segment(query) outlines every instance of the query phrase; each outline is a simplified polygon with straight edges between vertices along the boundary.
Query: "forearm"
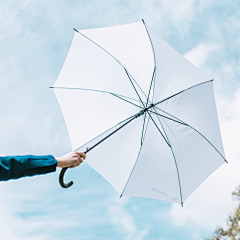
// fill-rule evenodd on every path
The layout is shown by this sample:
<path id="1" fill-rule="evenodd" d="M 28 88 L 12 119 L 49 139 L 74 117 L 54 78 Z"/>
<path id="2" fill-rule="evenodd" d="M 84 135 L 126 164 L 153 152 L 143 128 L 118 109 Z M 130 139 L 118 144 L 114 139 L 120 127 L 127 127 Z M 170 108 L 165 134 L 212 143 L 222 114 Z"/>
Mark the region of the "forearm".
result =
<path id="1" fill-rule="evenodd" d="M 36 156 L 28 155 L 26 156 L 14 156 L 0 157 L 0 181 L 3 180 L 15 179 L 26 176 L 32 176 L 34 175 L 50 173 L 55 171 L 58 162 L 57 161 L 54 157 L 50 155 L 42 156 Z"/>

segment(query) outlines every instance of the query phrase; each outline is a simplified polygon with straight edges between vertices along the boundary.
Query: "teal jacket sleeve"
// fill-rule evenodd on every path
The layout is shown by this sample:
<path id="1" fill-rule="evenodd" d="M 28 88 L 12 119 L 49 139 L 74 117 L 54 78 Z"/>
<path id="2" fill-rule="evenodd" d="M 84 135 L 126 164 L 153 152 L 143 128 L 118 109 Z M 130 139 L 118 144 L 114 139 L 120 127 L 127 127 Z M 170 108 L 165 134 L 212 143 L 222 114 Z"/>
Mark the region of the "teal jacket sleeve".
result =
<path id="1" fill-rule="evenodd" d="M 52 155 L 40 156 L 27 155 L 25 156 L 12 156 L 0 157 L 0 181 L 20 178 L 26 176 L 31 176 L 40 174 L 44 174 L 56 171 L 57 161 Z"/>

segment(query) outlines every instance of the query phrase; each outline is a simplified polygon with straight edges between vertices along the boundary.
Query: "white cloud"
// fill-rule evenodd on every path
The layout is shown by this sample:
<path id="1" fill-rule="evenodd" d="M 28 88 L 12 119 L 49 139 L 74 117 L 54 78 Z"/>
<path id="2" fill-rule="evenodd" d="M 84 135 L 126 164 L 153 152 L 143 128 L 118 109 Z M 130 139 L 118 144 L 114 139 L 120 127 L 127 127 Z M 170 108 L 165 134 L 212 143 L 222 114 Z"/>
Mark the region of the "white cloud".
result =
<path id="1" fill-rule="evenodd" d="M 18 180 L 14 180 L 7 182 L 0 182 L 0 196 L 1 194 L 0 203 L 0 224 L 1 228 L 0 235 L 0 239 L 9 240 L 29 240 L 33 237 L 28 237 L 27 234 L 40 226 L 40 223 L 32 222 L 18 216 L 18 214 L 22 206 L 22 202 L 32 200 L 33 202 L 38 200 L 43 193 L 46 189 L 47 184 L 44 185 L 38 184 L 40 180 L 44 182 L 48 179 L 34 178 L 30 179 L 28 178 Z M 38 185 L 38 191 L 33 195 L 31 194 L 33 189 L 37 187 L 35 186 Z M 33 212 L 37 209 L 32 209 L 29 205 L 27 211 L 32 210 Z M 35 236 L 36 240 L 40 239 L 39 234 Z M 48 239 L 44 233 L 45 237 L 41 239 Z"/>
<path id="2" fill-rule="evenodd" d="M 11 212 L 5 210 L 8 210 L 5 207 L 7 206 L 0 202 L 1 205 L 0 210 L 0 215 L 5 217 L 0 217 L 0 224 L 1 228 L 0 235 L 0 239 L 9 240 L 24 240 L 19 238 L 13 233 L 13 232 L 9 225 L 12 221 Z"/>
<path id="3" fill-rule="evenodd" d="M 150 230 L 149 228 L 140 229 L 140 231 L 137 227 L 135 221 L 133 217 L 130 213 L 125 210 L 124 206 L 128 203 L 128 199 L 125 198 L 120 201 L 118 200 L 120 199 L 116 199 L 115 203 L 110 206 L 109 205 L 108 212 L 110 215 L 112 224 L 114 225 L 119 232 L 123 235 L 125 240 L 143 240 L 148 234 Z"/>
<path id="4" fill-rule="evenodd" d="M 22 30 L 22 27 L 18 20 L 17 12 L 11 9 L 11 7 L 3 1 L 0 1 L 0 41 L 10 39 L 16 37 L 18 33 Z"/>
<path id="5" fill-rule="evenodd" d="M 167 15 L 169 15 L 172 22 L 176 28 L 180 30 L 180 32 L 184 33 L 188 32 L 190 25 L 190 23 L 194 20 L 195 14 L 196 14 L 194 5 L 196 1 L 194 0 L 186 0 L 182 1 L 174 0 L 172 1 L 162 1 L 162 8 L 167 17 Z"/>
<path id="6" fill-rule="evenodd" d="M 173 27 L 177 31 L 179 35 L 183 37 L 184 35 L 188 34 L 191 24 L 194 19 L 197 10 L 195 6 L 196 0 L 182 0 L 184 1 L 173 0 L 169 1 L 165 0 L 161 1 L 155 0 L 151 0 L 147 1 L 139 1 L 137 10 L 136 8 L 136 1 L 131 1 L 130 4 L 131 8 L 135 10 L 136 9 L 139 16 L 139 20 L 143 17 L 148 25 L 155 29 L 159 27 L 166 30 L 164 32 L 172 31 Z"/>
<path id="7" fill-rule="evenodd" d="M 208 56 L 211 52 L 215 51 L 221 47 L 217 44 L 213 45 L 203 43 L 199 43 L 198 45 L 191 50 L 185 54 L 184 53 L 185 58 L 189 60 L 192 64 L 199 68 L 205 63 Z"/>

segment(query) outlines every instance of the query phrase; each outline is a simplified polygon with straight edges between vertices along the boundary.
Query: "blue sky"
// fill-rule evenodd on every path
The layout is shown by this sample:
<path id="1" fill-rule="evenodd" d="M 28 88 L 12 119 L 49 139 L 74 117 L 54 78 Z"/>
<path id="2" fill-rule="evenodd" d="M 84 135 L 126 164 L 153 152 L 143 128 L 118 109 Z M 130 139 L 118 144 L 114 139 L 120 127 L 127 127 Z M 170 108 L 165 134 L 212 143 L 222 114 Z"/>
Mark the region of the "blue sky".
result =
<path id="1" fill-rule="evenodd" d="M 86 164 L 70 172 L 68 176 L 75 180 L 75 185 L 70 189 L 64 190 L 58 186 L 58 173 L 0 183 L 0 211 L 1 239 L 12 240 L 44 239 L 48 240 L 67 239 L 115 239 L 136 240 L 202 239 L 211 235 L 217 225 L 224 225 L 227 214 L 233 211 L 235 205 L 231 198 L 231 193 L 240 182 L 239 171 L 240 150 L 239 152 L 240 91 L 240 4 L 238 0 L 207 0 L 160 1 L 154 0 L 144 1 L 140 0 L 118 1 L 114 0 L 84 1 L 9 0 L 0 2 L 0 77 L 1 81 L 0 100 L 0 155 L 31 154 L 43 155 L 48 154 L 59 156 L 68 152 L 71 148 L 67 130 L 59 106 L 52 90 L 48 88 L 55 82 L 64 61 L 73 37 L 73 28 L 84 29 L 111 26 L 136 22 L 142 19 L 162 37 L 211 78 L 215 79 L 214 86 L 224 147 L 229 165 L 225 164 L 200 186 L 186 202 L 184 207 L 154 200 L 135 198 L 124 198 L 120 200 L 116 192 L 108 183 Z"/>

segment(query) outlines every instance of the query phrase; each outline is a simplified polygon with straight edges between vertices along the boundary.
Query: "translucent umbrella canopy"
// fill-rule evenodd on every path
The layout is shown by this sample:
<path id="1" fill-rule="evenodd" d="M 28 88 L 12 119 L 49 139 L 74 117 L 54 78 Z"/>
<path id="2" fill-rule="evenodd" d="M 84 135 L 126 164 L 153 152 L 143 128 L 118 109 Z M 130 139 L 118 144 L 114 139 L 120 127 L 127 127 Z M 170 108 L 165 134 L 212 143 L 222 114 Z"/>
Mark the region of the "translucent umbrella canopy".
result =
<path id="1" fill-rule="evenodd" d="M 226 161 L 222 144 L 213 90 L 213 81 L 206 76 L 188 61 L 142 21 L 137 23 L 105 28 L 82 30 L 75 30 L 74 38 L 66 59 L 58 78 L 53 87 L 61 108 L 68 130 L 73 150 L 83 151 L 105 138 L 94 150 L 89 151 L 86 162 L 107 180 L 121 196 L 130 196 L 151 198 L 183 204 L 195 189 L 221 165 Z"/>

